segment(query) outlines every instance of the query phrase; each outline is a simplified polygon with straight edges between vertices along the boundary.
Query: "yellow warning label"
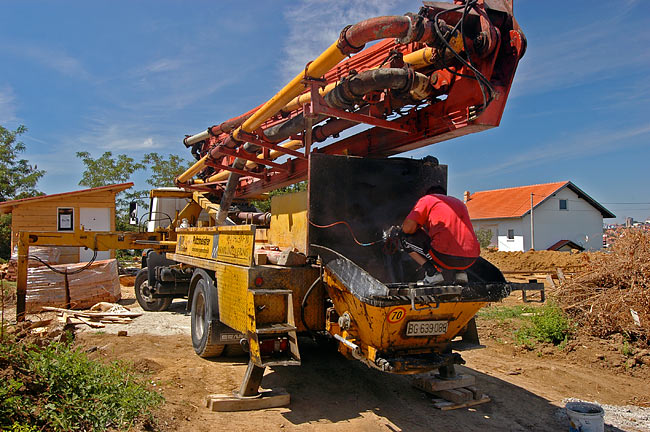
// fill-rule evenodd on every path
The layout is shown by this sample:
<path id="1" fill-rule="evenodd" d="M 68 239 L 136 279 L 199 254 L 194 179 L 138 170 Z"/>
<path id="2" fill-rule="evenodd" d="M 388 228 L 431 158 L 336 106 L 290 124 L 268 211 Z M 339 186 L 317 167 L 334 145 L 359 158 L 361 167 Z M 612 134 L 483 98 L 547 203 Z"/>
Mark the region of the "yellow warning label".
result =
<path id="1" fill-rule="evenodd" d="M 217 244 L 218 235 L 183 234 L 178 236 L 176 248 L 176 253 L 206 259 L 214 258 L 216 253 L 213 254 L 213 245 Z"/>
<path id="2" fill-rule="evenodd" d="M 254 245 L 254 231 L 233 231 L 229 232 L 225 231 L 220 233 L 218 241 L 217 261 L 234 264 L 249 266 L 252 264 Z"/>

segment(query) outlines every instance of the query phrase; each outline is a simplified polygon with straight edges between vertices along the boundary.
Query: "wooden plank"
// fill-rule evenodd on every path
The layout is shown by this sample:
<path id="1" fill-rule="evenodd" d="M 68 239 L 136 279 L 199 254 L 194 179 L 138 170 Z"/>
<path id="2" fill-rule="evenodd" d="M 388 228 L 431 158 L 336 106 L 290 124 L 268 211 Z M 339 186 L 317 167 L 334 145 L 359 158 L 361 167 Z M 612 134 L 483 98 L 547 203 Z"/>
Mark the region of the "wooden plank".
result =
<path id="1" fill-rule="evenodd" d="M 546 276 L 546 280 L 549 286 L 554 289 L 556 288 L 556 286 L 551 275 L 550 274 Z"/>
<path id="2" fill-rule="evenodd" d="M 290 404 L 290 395 L 283 389 L 277 389 L 273 390 L 263 390 L 258 397 L 250 398 L 241 398 L 231 395 L 207 395 L 207 408 L 213 411 L 220 412 L 243 411 L 265 409 L 286 406 Z"/>
<path id="3" fill-rule="evenodd" d="M 451 402 L 441 399 L 434 400 L 434 407 L 444 411 L 448 410 L 452 410 L 456 409 L 469 407 L 489 402 L 492 400 L 488 396 L 484 395 L 479 399 L 473 400 L 459 404 Z"/>
<path id="4" fill-rule="evenodd" d="M 457 379 L 449 380 L 437 379 L 434 374 L 421 377 L 417 377 L 413 380 L 412 385 L 421 390 L 431 393 L 436 391 L 452 389 L 463 387 L 473 386 L 475 383 L 475 376 L 471 375 L 458 375 Z"/>
<path id="5" fill-rule="evenodd" d="M 562 283 L 565 282 L 566 279 L 562 269 L 558 267 L 557 270 L 556 268 L 558 278 Z"/>
<path id="6" fill-rule="evenodd" d="M 469 391 L 465 391 L 461 388 L 453 389 L 441 390 L 433 392 L 433 394 L 442 398 L 448 401 L 458 404 L 469 402 L 472 398 L 472 393 Z"/>
<path id="7" fill-rule="evenodd" d="M 112 313 L 92 312 L 86 312 L 77 310 L 73 310 L 55 307 L 45 306 L 44 305 L 43 310 L 50 311 L 54 311 L 64 313 L 75 316 L 81 316 L 89 318 L 96 317 L 102 318 L 107 317 L 127 317 L 131 318 L 138 317 L 143 315 L 143 313 L 131 312 L 116 312 Z"/>
<path id="8" fill-rule="evenodd" d="M 92 328 L 104 328 L 105 326 L 104 324 L 96 322 L 93 322 L 81 316 L 77 315 L 76 314 L 75 318 Z"/>

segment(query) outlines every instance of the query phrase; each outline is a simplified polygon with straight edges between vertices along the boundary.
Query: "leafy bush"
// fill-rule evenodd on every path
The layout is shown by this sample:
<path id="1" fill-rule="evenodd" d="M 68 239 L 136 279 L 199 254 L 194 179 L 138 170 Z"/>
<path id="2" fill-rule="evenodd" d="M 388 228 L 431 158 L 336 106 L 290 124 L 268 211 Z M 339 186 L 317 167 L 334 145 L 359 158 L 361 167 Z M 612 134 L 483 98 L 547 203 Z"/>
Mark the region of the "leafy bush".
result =
<path id="1" fill-rule="evenodd" d="M 493 235 L 492 231 L 488 229 L 480 229 L 476 231 L 475 232 L 478 241 L 481 248 L 487 248 L 491 243 Z"/>
<path id="2" fill-rule="evenodd" d="M 89 359 L 86 354 L 64 343 L 52 343 L 44 347 L 8 340 L 0 341 L 0 428 L 18 431 L 31 431 L 33 425 L 40 431 L 101 431 L 111 428 L 123 430 L 131 427 L 137 419 L 150 417 L 153 409 L 164 400 L 160 394 L 147 388 L 142 376 L 135 373 L 125 364 L 117 362 L 106 365 Z"/>
<path id="3" fill-rule="evenodd" d="M 566 341 L 570 336 L 572 332 L 571 323 L 560 307 L 555 304 L 549 303 L 537 309 L 535 313 L 530 316 L 528 321 L 518 330 L 515 333 L 516 340 L 523 345 L 530 347 L 534 346 L 534 341 L 558 345 Z"/>

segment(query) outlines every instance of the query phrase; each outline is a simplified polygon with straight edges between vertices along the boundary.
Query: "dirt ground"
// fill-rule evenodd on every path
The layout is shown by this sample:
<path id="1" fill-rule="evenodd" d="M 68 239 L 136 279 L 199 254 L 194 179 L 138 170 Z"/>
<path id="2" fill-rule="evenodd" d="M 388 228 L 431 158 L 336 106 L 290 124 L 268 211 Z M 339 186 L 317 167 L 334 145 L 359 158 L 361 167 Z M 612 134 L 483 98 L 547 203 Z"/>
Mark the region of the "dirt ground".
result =
<path id="1" fill-rule="evenodd" d="M 650 431 L 650 407 L 650 381 L 650 366 L 626 368 L 618 342 L 579 338 L 569 349 L 561 350 L 549 346 L 531 352 L 517 347 L 504 336 L 502 325 L 492 320 L 479 320 L 479 333 L 486 348 L 462 353 L 467 363 L 459 372 L 476 375 L 478 387 L 492 399 L 488 404 L 451 411 L 439 411 L 432 406 L 432 397 L 412 387 L 409 377 L 384 374 L 370 369 L 356 361 L 348 360 L 330 348 L 319 346 L 306 339 L 300 341 L 302 367 L 269 368 L 262 383 L 265 388 L 284 388 L 291 394 L 290 407 L 247 412 L 213 413 L 205 408 L 206 395 L 211 394 L 228 394 L 237 389 L 246 369 L 246 358 L 230 356 L 207 361 L 195 355 L 191 345 L 189 316 L 185 312 L 186 301 L 176 300 L 168 312 L 146 314 L 127 325 L 109 325 L 100 331 L 87 329 L 78 334 L 76 341 L 94 357 L 108 360 L 121 359 L 133 362 L 138 369 L 149 374 L 153 384 L 163 392 L 167 402 L 156 418 L 162 430 L 197 431 L 320 430 L 355 431 L 440 431 L 455 430 L 478 431 L 549 431 L 568 430 L 568 422 L 562 408 L 569 397 L 606 404 L 606 431 Z M 123 287 L 123 304 L 135 311 L 139 311 L 130 287 Z M 516 293 L 505 304 L 522 304 Z M 123 329 L 128 331 L 128 337 L 117 337 L 116 332 Z"/>

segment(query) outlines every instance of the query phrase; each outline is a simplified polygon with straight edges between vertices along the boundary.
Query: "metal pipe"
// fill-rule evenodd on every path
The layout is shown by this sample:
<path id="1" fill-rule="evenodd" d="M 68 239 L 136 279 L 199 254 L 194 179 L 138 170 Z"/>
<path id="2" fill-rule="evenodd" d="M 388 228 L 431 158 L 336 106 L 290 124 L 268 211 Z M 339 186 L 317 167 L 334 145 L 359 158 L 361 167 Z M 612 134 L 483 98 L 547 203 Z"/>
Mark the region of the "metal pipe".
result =
<path id="1" fill-rule="evenodd" d="M 280 145 L 281 147 L 293 150 L 303 147 L 303 142 L 300 140 L 292 140 Z M 230 173 L 226 171 L 222 171 L 208 178 L 207 182 L 211 182 L 222 181 L 227 179 Z M 286 154 L 276 150 L 270 150 L 268 160 L 272 161 Z M 245 168 L 250 169 L 254 168 L 258 166 L 255 162 L 247 161 Z M 264 156 L 261 154 L 256 157 L 259 159 L 264 159 Z"/>
<path id="2" fill-rule="evenodd" d="M 424 36 L 431 37 L 432 30 L 419 32 L 418 36 L 414 38 L 414 24 L 422 25 L 424 18 L 415 21 L 409 16 L 384 16 L 363 21 L 346 28 L 342 31 L 338 41 L 334 43 L 312 62 L 308 64 L 304 73 L 300 73 L 275 95 L 263 105 L 241 124 L 223 144 L 235 148 L 240 141 L 239 136 L 241 131 L 251 133 L 260 127 L 264 122 L 277 113 L 294 98 L 300 95 L 304 88 L 303 79 L 307 77 L 318 78 L 322 76 L 348 55 L 362 50 L 368 42 L 385 38 L 399 38 L 405 43 L 420 40 Z M 178 178 L 186 181 L 198 171 L 192 173 L 188 170 Z M 203 158 L 199 161 L 205 166 Z"/>
<path id="3" fill-rule="evenodd" d="M 198 173 L 204 168 L 206 163 L 209 156 L 209 152 L 200 159 L 187 170 L 176 178 L 175 182 L 177 185 L 181 183 L 185 183 Z"/>

